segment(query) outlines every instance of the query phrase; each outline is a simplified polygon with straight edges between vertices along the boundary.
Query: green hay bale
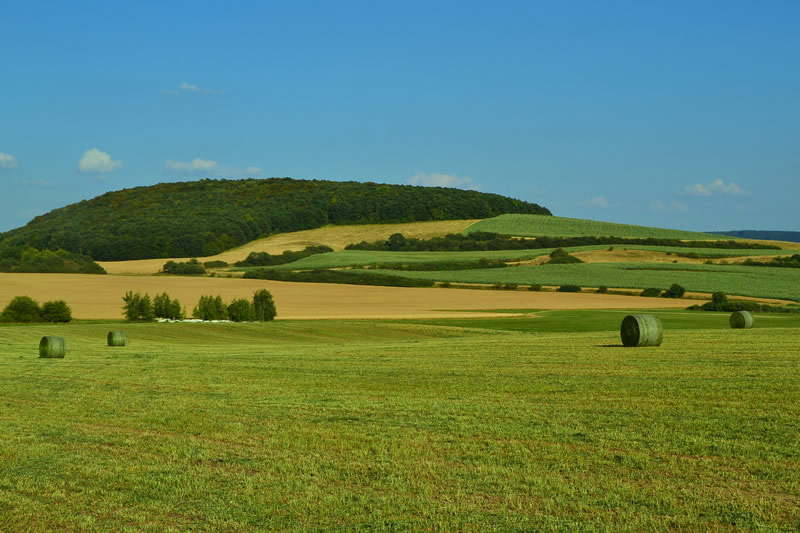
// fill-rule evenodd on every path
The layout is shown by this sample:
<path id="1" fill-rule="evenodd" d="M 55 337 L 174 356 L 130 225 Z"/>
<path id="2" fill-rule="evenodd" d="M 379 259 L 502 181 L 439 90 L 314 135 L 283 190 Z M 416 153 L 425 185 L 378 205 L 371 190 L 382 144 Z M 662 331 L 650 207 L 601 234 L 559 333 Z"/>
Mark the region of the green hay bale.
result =
<path id="1" fill-rule="evenodd" d="M 738 329 L 748 329 L 753 327 L 754 319 L 752 313 L 748 311 L 737 311 L 731 314 L 729 321 L 731 328 Z"/>
<path id="2" fill-rule="evenodd" d="M 122 331 L 109 331 L 107 336 L 107 340 L 108 346 L 125 346 L 126 342 L 126 334 Z"/>
<path id="3" fill-rule="evenodd" d="M 39 345 L 39 358 L 64 358 L 66 349 L 65 341 L 62 337 L 54 336 L 43 336 Z"/>
<path id="4" fill-rule="evenodd" d="M 659 318 L 653 315 L 637 314 L 626 316 L 622 322 L 620 330 L 621 339 L 624 346 L 628 347 L 651 346 L 659 346 L 663 339 L 663 327 Z"/>

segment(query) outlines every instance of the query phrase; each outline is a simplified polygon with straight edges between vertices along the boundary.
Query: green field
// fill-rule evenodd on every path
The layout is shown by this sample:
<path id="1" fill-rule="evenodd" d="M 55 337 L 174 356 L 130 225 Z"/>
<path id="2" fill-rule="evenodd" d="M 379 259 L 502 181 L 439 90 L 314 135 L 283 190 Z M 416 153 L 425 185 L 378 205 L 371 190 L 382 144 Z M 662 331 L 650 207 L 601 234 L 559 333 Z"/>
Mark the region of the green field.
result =
<path id="1" fill-rule="evenodd" d="M 506 235 L 535 237 L 540 236 L 566 237 L 589 236 L 610 236 L 632 238 L 662 238 L 692 240 L 733 240 L 731 237 L 679 230 L 674 230 L 651 227 L 560 217 L 540 215 L 527 215 L 507 214 L 477 222 L 464 230 L 464 234 L 477 231 L 493 232 Z"/>
<path id="2" fill-rule="evenodd" d="M 800 526 L 800 357 L 797 350 L 798 316 L 758 315 L 753 330 L 728 330 L 726 313 L 658 312 L 667 329 L 661 348 L 621 348 L 617 328 L 624 313 L 568 311 L 518 317 L 448 321 L 286 321 L 263 324 L 128 324 L 80 323 L 63 326 L 0 326 L 0 531 L 107 530 L 335 530 L 445 531 L 615 530 L 797 530 Z M 37 359 L 38 339 L 46 333 L 65 336 L 69 353 L 64 360 Z M 124 328 L 130 344 L 122 349 L 105 347 L 106 331 Z"/>
<path id="3" fill-rule="evenodd" d="M 731 295 L 788 299 L 800 301 L 800 271 L 791 268 L 753 267 L 730 265 L 680 264 L 664 263 L 585 263 L 579 264 L 524 266 L 508 268 L 447 271 L 414 271 L 372 270 L 368 272 L 391 274 L 399 276 L 453 283 L 476 283 L 491 284 L 496 283 L 526 285 L 534 284 L 551 285 L 573 284 L 585 287 L 643 288 L 652 287 L 665 289 L 674 283 L 678 283 L 690 291 L 707 292 L 721 291 Z"/>

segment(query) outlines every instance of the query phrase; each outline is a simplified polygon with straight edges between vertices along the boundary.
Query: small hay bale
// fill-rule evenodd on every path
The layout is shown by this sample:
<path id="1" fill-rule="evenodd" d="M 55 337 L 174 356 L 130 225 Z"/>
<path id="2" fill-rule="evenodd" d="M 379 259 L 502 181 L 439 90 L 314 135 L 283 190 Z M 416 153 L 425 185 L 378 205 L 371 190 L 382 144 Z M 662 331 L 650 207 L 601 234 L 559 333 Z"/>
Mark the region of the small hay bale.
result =
<path id="1" fill-rule="evenodd" d="M 65 355 L 66 347 L 64 338 L 56 336 L 43 336 L 39 345 L 39 358 L 64 358 Z"/>
<path id="2" fill-rule="evenodd" d="M 620 330 L 620 334 L 623 345 L 627 347 L 654 346 L 659 346 L 663 339 L 663 327 L 659 318 L 653 315 L 639 314 L 625 316 L 622 322 Z"/>
<path id="3" fill-rule="evenodd" d="M 109 331 L 107 336 L 107 340 L 108 346 L 125 346 L 126 342 L 126 336 L 124 331 Z"/>
<path id="4" fill-rule="evenodd" d="M 729 321 L 731 328 L 738 329 L 748 329 L 753 327 L 754 319 L 752 313 L 748 311 L 737 311 L 731 314 Z"/>

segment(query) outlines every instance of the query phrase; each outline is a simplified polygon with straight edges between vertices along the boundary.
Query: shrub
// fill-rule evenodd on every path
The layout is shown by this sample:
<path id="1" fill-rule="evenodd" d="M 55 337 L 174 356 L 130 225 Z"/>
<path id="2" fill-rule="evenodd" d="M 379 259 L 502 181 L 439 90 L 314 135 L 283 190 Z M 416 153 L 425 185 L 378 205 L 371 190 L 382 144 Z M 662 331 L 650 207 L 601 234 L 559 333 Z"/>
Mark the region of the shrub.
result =
<path id="1" fill-rule="evenodd" d="M 661 289 L 655 288 L 645 288 L 640 294 L 640 296 L 645 297 L 656 297 L 660 296 L 662 292 Z"/>
<path id="2" fill-rule="evenodd" d="M 201 297 L 197 305 L 192 312 L 192 317 L 204 320 L 224 320 L 228 318 L 227 309 L 222 300 L 221 296 L 214 297 L 209 295 Z"/>
<path id="3" fill-rule="evenodd" d="M 662 295 L 663 297 L 674 298 L 681 298 L 685 294 L 686 290 L 684 287 L 678 284 L 672 284 L 669 289 L 666 290 Z"/>
<path id="4" fill-rule="evenodd" d="M 537 292 L 542 290 L 542 285 L 538 283 L 537 283 L 529 286 L 529 290 L 532 291 L 537 291 Z"/>
<path id="5" fill-rule="evenodd" d="M 183 318 L 183 314 L 181 306 L 177 299 L 173 300 L 165 292 L 154 297 L 154 313 L 156 318 L 163 318 L 173 320 L 178 320 Z"/>
<path id="6" fill-rule="evenodd" d="M 449 288 L 451 287 L 451 283 L 446 281 L 445 282 L 441 282 L 439 285 L 439 287 L 444 288 Z"/>
<path id="7" fill-rule="evenodd" d="M 563 264 L 582 263 L 583 261 L 576 257 L 569 255 L 567 252 L 560 248 L 554 250 L 550 254 L 550 259 L 547 264 Z"/>
<path id="8" fill-rule="evenodd" d="M 165 273 L 179 275 L 201 275 L 206 273 L 205 267 L 197 259 L 193 258 L 186 262 L 181 262 L 179 263 L 171 260 L 165 263 L 162 268 L 162 272 Z"/>
<path id="9" fill-rule="evenodd" d="M 17 322 L 21 323 L 38 322 L 42 321 L 42 311 L 38 303 L 28 296 L 17 296 L 8 304 L 0 315 L 0 322 Z"/>
<path id="10" fill-rule="evenodd" d="M 559 292 L 581 292 L 581 287 L 576 285 L 562 285 L 556 290 Z"/>
<path id="11" fill-rule="evenodd" d="M 227 311 L 229 319 L 235 322 L 251 321 L 255 314 L 254 305 L 249 301 L 245 299 L 235 299 L 227 306 Z"/>
<path id="12" fill-rule="evenodd" d="M 139 292 L 133 293 L 129 290 L 123 298 L 124 304 L 123 309 L 126 319 L 130 321 L 154 321 L 155 315 L 153 304 L 147 292 L 142 296 Z"/>
<path id="13" fill-rule="evenodd" d="M 602 285 L 598 287 L 597 292 L 601 294 L 605 294 L 608 293 L 608 287 Z"/>
<path id="14" fill-rule="evenodd" d="M 65 323 L 70 322 L 72 318 L 70 307 L 62 300 L 55 301 L 50 301 L 46 302 L 42 305 L 41 312 L 42 320 L 46 322 Z"/>
<path id="15" fill-rule="evenodd" d="M 260 321 L 268 321 L 272 320 L 276 317 L 277 313 L 273 298 L 270 292 L 265 289 L 262 289 L 254 292 L 253 299 L 254 319 Z"/>
<path id="16" fill-rule="evenodd" d="M 211 261 L 203 262 L 203 266 L 206 268 L 219 268 L 228 267 L 229 265 L 227 262 L 219 260 L 215 260 Z"/>

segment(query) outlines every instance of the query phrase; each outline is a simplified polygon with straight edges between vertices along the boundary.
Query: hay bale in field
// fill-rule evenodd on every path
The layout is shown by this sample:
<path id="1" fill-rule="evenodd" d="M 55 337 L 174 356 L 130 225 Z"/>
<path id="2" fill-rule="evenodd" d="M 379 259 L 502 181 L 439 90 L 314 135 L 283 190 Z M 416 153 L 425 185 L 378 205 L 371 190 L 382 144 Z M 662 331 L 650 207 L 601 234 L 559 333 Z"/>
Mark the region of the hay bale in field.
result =
<path id="1" fill-rule="evenodd" d="M 109 331 L 107 336 L 107 340 L 108 346 L 125 346 L 126 342 L 126 334 L 122 331 Z"/>
<path id="2" fill-rule="evenodd" d="M 620 330 L 621 339 L 624 346 L 628 347 L 651 346 L 659 346 L 663 339 L 663 327 L 659 318 L 653 315 L 639 314 L 625 316 L 622 322 Z"/>
<path id="3" fill-rule="evenodd" d="M 748 311 L 737 311 L 731 314 L 729 321 L 731 328 L 738 329 L 748 329 L 753 327 L 754 319 L 752 313 Z"/>
<path id="4" fill-rule="evenodd" d="M 43 336 L 39 345 L 39 358 L 64 358 L 66 349 L 65 341 L 62 337 L 54 336 Z"/>

